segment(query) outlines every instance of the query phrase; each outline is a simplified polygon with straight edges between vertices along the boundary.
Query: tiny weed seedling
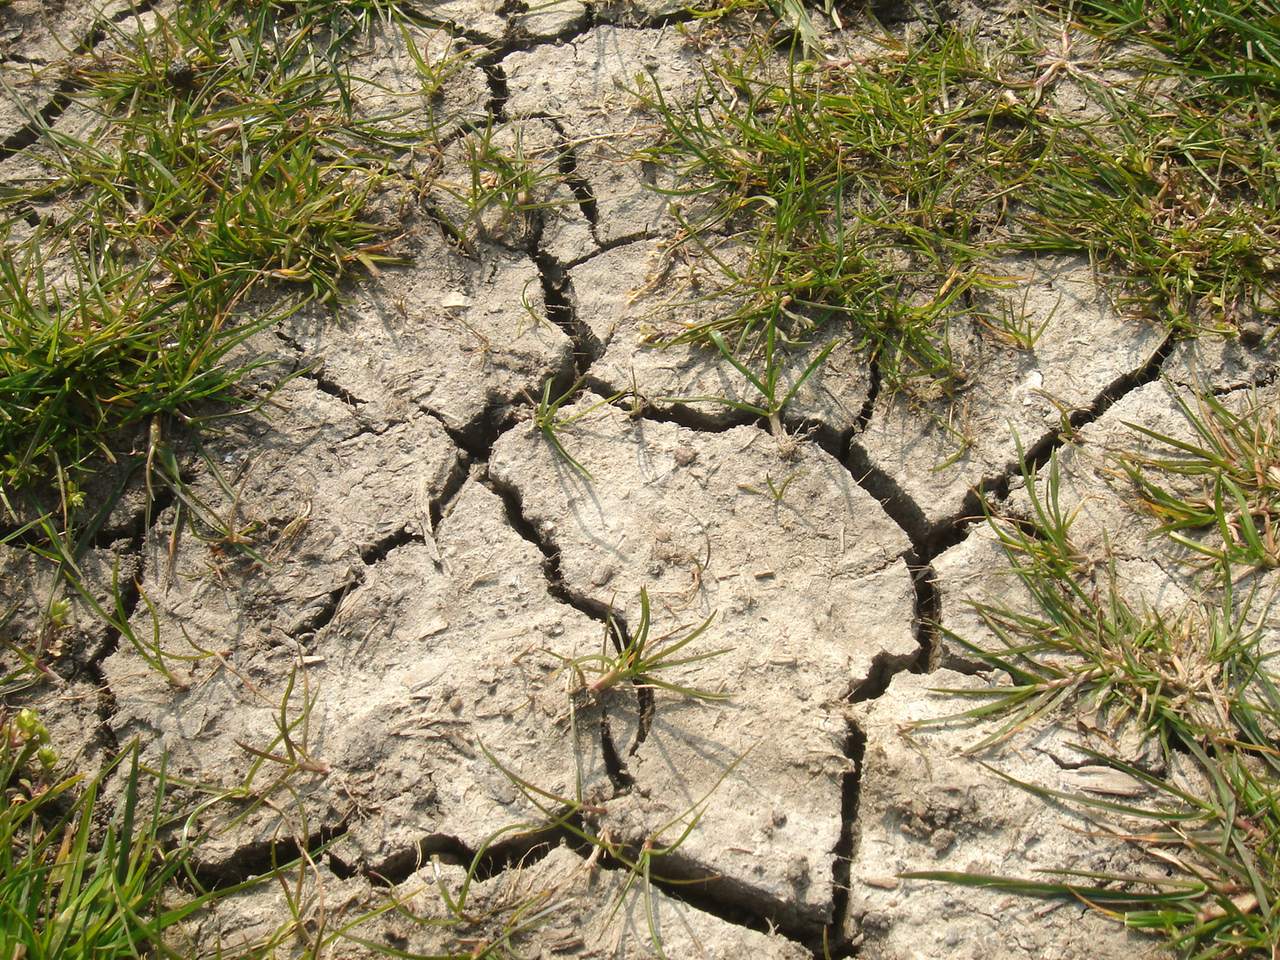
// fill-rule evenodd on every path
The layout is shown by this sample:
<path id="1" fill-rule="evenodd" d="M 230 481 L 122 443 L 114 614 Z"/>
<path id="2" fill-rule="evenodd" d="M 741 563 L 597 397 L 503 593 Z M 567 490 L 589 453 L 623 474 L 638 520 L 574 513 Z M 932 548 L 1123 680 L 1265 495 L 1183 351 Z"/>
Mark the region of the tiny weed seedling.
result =
<path id="1" fill-rule="evenodd" d="M 712 623 L 714 614 L 683 637 L 674 638 L 679 629 L 650 641 L 650 601 L 646 590 L 642 587 L 640 597 L 640 618 L 632 637 L 620 651 L 610 654 L 608 649 L 617 626 L 611 609 L 607 618 L 603 652 L 570 659 L 553 653 L 579 681 L 570 697 L 576 702 L 592 703 L 602 694 L 619 683 L 628 681 L 638 686 L 664 689 L 689 697 L 705 700 L 727 700 L 731 694 L 694 688 L 668 681 L 657 676 L 658 671 L 701 661 L 730 652 L 729 647 L 680 657 L 673 657 L 704 633 Z M 588 684 L 585 676 L 590 673 L 598 676 Z M 666 644 L 655 650 L 650 649 L 651 645 Z"/>
<path id="2" fill-rule="evenodd" d="M 1014 305 L 1006 300 L 1001 302 L 998 314 L 978 314 L 978 322 L 991 331 L 997 338 L 1008 342 L 1025 351 L 1033 351 L 1047 328 L 1051 324 L 1061 305 L 1061 296 L 1042 322 L 1037 323 L 1027 309 L 1027 299 L 1030 294 L 1030 287 L 1025 285 L 1021 309 L 1017 309 Z M 1031 278 L 1024 278 L 1024 283 Z"/>
<path id="3" fill-rule="evenodd" d="M 766 474 L 767 493 L 749 485 L 739 484 L 739 489 L 761 496 L 767 496 L 777 503 L 781 503 L 784 499 L 788 488 L 795 479 L 803 475 L 803 471 L 795 471 L 785 478 L 780 484 L 776 484 L 770 474 Z"/>
<path id="4" fill-rule="evenodd" d="M 674 853 L 681 847 L 700 822 L 715 791 L 754 748 L 754 744 L 735 758 L 699 800 L 688 808 L 646 836 L 635 853 L 614 843 L 601 843 L 600 839 L 584 832 L 583 839 L 599 844 L 596 848 L 608 853 L 623 863 L 630 873 L 618 897 L 609 920 L 616 916 L 637 881 L 641 883 L 646 923 L 650 942 L 661 960 L 667 960 L 662 946 L 657 915 L 652 893 L 653 879 L 663 880 L 659 872 L 655 872 L 655 865 L 660 870 L 661 859 Z M 663 843 L 662 838 L 669 832 L 681 828 L 674 840 Z M 691 885 L 698 880 L 679 881 Z"/>
<path id="5" fill-rule="evenodd" d="M 588 379 L 583 375 L 564 394 L 553 400 L 551 396 L 554 383 L 549 378 L 544 385 L 542 396 L 533 414 L 533 422 L 556 452 L 588 481 L 593 481 L 592 475 L 581 463 L 569 454 L 560 438 L 560 431 L 605 405 L 610 404 L 622 397 L 621 393 L 598 401 L 587 408 L 570 416 L 560 417 L 560 409 L 573 398 Z"/>
<path id="6" fill-rule="evenodd" d="M 537 126 L 541 121 L 518 121 L 500 123 L 491 118 L 483 125 L 473 124 L 448 148 L 458 168 L 454 181 L 432 177 L 426 187 L 444 195 L 459 209 L 455 216 L 463 220 L 449 224 L 466 251 L 474 254 L 476 243 L 500 239 L 513 223 L 523 232 L 531 229 L 540 210 L 578 203 L 573 194 L 555 197 L 555 187 L 563 181 L 562 163 L 568 147 L 560 143 L 529 143 L 528 128 Z"/>
<path id="7" fill-rule="evenodd" d="M 429 100 L 437 100 L 443 96 L 450 80 L 474 60 L 475 53 L 471 47 L 454 39 L 442 28 L 437 29 L 428 42 L 421 49 L 414 40 L 407 23 L 403 21 L 400 25 L 405 47 L 423 79 L 423 95 Z M 444 50 L 443 54 L 434 60 L 430 56 L 431 40 L 441 39 Z"/>
<path id="8" fill-rule="evenodd" d="M 256 748 L 239 740 L 235 741 L 238 746 L 256 758 L 245 778 L 245 789 L 248 790 L 259 770 L 268 762 L 279 765 L 280 773 L 276 784 L 283 784 L 296 772 L 302 771 L 323 776 L 331 773 L 328 763 L 309 751 L 309 734 L 311 714 L 319 697 L 319 691 L 311 693 L 306 668 L 301 668 L 303 693 L 301 708 L 292 720 L 289 715 L 289 707 L 299 670 L 296 665 L 291 671 L 288 682 L 280 701 L 278 714 L 275 719 L 278 734 L 265 749 Z M 274 790 L 274 786 L 264 793 L 268 795 Z M 283 748 L 283 755 L 274 751 Z"/>
<path id="9" fill-rule="evenodd" d="M 764 340 L 764 372 L 759 377 L 730 351 L 720 331 L 711 329 L 707 334 L 722 356 L 745 377 L 761 396 L 763 403 L 755 404 L 721 398 L 695 398 L 694 402 L 710 400 L 756 415 L 768 421 L 771 434 L 777 439 L 785 435 L 781 417 L 784 410 L 811 375 L 820 368 L 836 345 L 835 341 L 828 343 L 808 365 L 785 394 L 779 394 L 779 379 L 782 363 L 781 351 L 776 348 L 777 333 L 776 324 L 767 325 Z"/>

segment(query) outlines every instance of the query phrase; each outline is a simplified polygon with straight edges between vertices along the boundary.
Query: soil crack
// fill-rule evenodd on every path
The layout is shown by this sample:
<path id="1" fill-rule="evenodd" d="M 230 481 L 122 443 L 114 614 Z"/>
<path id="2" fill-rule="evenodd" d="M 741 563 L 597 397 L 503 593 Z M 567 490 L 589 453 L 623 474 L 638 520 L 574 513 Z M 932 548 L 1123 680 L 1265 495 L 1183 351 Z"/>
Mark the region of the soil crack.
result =
<path id="1" fill-rule="evenodd" d="M 312 859 L 322 854 L 325 848 L 347 832 L 348 823 L 344 821 L 338 824 L 321 828 L 302 838 L 293 837 L 275 840 L 269 839 L 253 842 L 238 849 L 226 859 L 218 862 L 200 861 L 197 856 L 192 863 L 193 878 L 206 891 L 222 890 L 245 882 L 252 878 L 274 872 L 278 865 L 298 859 L 305 851 Z M 339 862 L 334 874 L 338 876 L 343 866 Z"/>
<path id="2" fill-rule="evenodd" d="M 503 122 L 508 119 L 506 115 L 506 106 L 509 99 L 509 92 L 505 73 L 500 62 L 511 50 L 502 50 L 502 58 L 494 54 L 480 60 L 479 64 L 489 86 L 491 95 L 485 109 L 488 115 L 494 123 Z"/>
<path id="3" fill-rule="evenodd" d="M 540 250 L 532 256 L 539 272 L 548 319 L 561 329 L 572 342 L 575 365 L 575 376 L 580 377 L 587 373 L 590 367 L 604 352 L 604 347 L 588 326 L 578 318 L 571 295 L 572 283 L 568 273 L 555 257 Z"/>
<path id="4" fill-rule="evenodd" d="M 832 921 L 823 931 L 820 942 L 809 944 L 815 955 L 828 958 L 851 955 L 853 945 L 847 942 L 845 930 L 845 918 L 848 912 L 852 879 L 852 864 L 857 847 L 858 835 L 858 819 L 862 772 L 867 738 L 856 724 L 849 721 L 844 753 L 851 763 L 851 772 L 842 775 L 841 811 L 842 827 L 832 868 L 833 882 Z"/>
<path id="5" fill-rule="evenodd" d="M 622 235 L 601 241 L 593 236 L 597 244 L 596 248 L 589 251 L 564 263 L 564 268 L 570 270 L 587 263 L 607 253 L 632 244 L 640 243 L 653 239 L 654 234 L 647 229 L 633 233 Z"/>
<path id="6" fill-rule="evenodd" d="M 301 374 L 304 378 L 313 382 L 320 391 L 330 396 L 337 398 L 354 410 L 358 409 L 367 402 L 348 391 L 338 383 L 324 376 L 322 365 L 318 364 L 310 369 L 303 370 Z"/>
<path id="7" fill-rule="evenodd" d="M 53 125 L 71 103 L 73 93 L 80 89 L 80 85 L 64 79 L 57 85 L 51 98 L 42 108 L 29 114 L 29 121 L 13 133 L 0 144 L 0 163 L 45 138 Z"/>
<path id="8" fill-rule="evenodd" d="M 562 139 L 563 150 L 558 161 L 558 168 L 565 181 L 576 197 L 581 211 L 591 226 L 593 239 L 599 244 L 599 239 L 594 235 L 599 216 L 597 200 L 588 181 L 578 174 L 576 152 L 573 142 L 567 138 L 561 125 L 552 121 Z"/>
<path id="9" fill-rule="evenodd" d="M 1011 466 L 1006 472 L 1006 480 L 1046 465 L 1055 451 L 1075 439 L 1075 433 L 1083 427 L 1096 421 L 1111 407 L 1131 391 L 1159 379 L 1164 364 L 1176 345 L 1177 337 L 1169 333 L 1140 368 L 1123 374 L 1101 391 L 1090 405 L 1072 411 L 1066 418 L 1065 429 L 1050 432 L 1027 450 L 1022 462 Z"/>

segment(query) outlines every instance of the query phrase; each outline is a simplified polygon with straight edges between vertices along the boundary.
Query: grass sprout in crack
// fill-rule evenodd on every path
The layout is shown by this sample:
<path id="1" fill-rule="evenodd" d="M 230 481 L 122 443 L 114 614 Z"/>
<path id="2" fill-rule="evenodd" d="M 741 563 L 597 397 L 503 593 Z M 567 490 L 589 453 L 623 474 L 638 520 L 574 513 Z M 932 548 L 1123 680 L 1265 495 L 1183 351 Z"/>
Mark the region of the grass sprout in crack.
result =
<path id="1" fill-rule="evenodd" d="M 541 397 L 533 414 L 533 421 L 551 446 L 562 458 L 588 481 L 593 481 L 593 477 L 587 469 L 567 451 L 560 437 L 560 430 L 587 416 L 595 410 L 622 397 L 621 393 L 602 399 L 583 410 L 567 416 L 560 416 L 560 409 L 573 398 L 587 380 L 585 374 L 559 397 L 552 400 L 553 381 L 549 379 L 545 383 Z"/>
<path id="2" fill-rule="evenodd" d="M 732 353 L 719 330 L 708 330 L 708 336 L 723 358 L 742 374 L 760 395 L 760 402 L 755 404 L 718 397 L 701 397 L 686 399 L 672 398 L 673 402 L 717 402 L 738 410 L 758 416 L 768 421 L 771 435 L 780 440 L 785 438 L 781 415 L 810 376 L 821 367 L 837 344 L 837 340 L 828 343 L 806 367 L 785 395 L 780 395 L 779 380 L 783 363 L 783 351 L 777 347 L 777 331 L 775 325 L 769 325 L 765 331 L 763 343 L 764 369 L 759 377 Z"/>
<path id="3" fill-rule="evenodd" d="M 561 668 L 570 675 L 570 706 L 594 703 L 599 696 L 619 683 L 629 681 L 638 686 L 663 689 L 688 697 L 704 700 L 724 700 L 730 698 L 730 693 L 698 689 L 662 679 L 656 675 L 658 671 L 701 661 L 730 652 L 731 647 L 677 657 L 673 656 L 706 632 L 715 617 L 714 613 L 690 632 L 679 638 L 674 638 L 684 627 L 654 639 L 653 644 L 666 644 L 654 652 L 650 647 L 650 603 L 646 589 L 642 588 L 640 596 L 641 609 L 639 622 L 632 638 L 621 651 L 612 654 L 607 651 L 616 628 L 612 608 L 608 614 L 602 652 L 570 659 L 549 651 L 565 665 Z M 589 673 L 597 676 L 590 684 L 586 678 Z"/>
<path id="4" fill-rule="evenodd" d="M 444 170 L 428 174 L 425 189 L 440 200 L 441 211 L 468 253 L 475 254 L 477 244 L 492 242 L 520 245 L 531 241 L 542 210 L 578 204 L 572 192 L 558 190 L 565 183 L 561 165 L 567 148 L 557 141 L 553 128 L 543 120 L 531 119 L 500 123 L 491 118 L 482 126 L 474 124 L 444 151 Z"/>
<path id="5" fill-rule="evenodd" d="M 1202 744 L 1233 735 L 1232 705 L 1241 703 L 1266 664 L 1259 649 L 1260 631 L 1250 620 L 1250 601 L 1235 610 L 1228 594 L 1225 604 L 1215 597 L 1190 601 L 1177 613 L 1166 613 L 1126 598 L 1126 587 L 1116 576 L 1114 559 L 1091 559 L 1075 548 L 1068 535 L 1074 514 L 1064 514 L 1059 499 L 1059 470 L 1056 454 L 1050 458 L 1042 492 L 1037 492 L 1038 476 L 1033 469 L 1024 474 L 1034 508 L 1034 531 L 989 515 L 989 522 L 1005 551 L 1013 572 L 1031 599 L 1029 610 L 1003 601 L 968 600 L 1003 649 L 991 650 L 944 629 L 945 633 L 991 667 L 1010 676 L 1013 686 L 977 691 L 946 691 L 990 698 L 984 705 L 941 720 L 1002 718 L 994 730 L 967 750 L 973 754 L 1086 703 L 1112 728 L 1132 715 L 1144 729 L 1158 734 L 1162 743 L 1192 741 Z"/>

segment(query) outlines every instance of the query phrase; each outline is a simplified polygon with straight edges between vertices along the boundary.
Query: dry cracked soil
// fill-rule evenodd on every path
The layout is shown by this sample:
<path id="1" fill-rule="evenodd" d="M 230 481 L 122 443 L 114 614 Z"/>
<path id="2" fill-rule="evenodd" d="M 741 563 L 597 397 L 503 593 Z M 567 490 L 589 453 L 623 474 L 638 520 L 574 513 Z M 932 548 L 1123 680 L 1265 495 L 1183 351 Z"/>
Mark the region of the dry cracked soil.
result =
<path id="1" fill-rule="evenodd" d="M 655 932 L 667 957 L 1068 958 L 1157 957 L 1157 945 L 1083 904 L 900 878 L 914 869 L 1029 876 L 1039 869 L 1122 871 L 1138 856 L 1121 841 L 1089 836 L 1081 815 L 1011 786 L 1002 773 L 1058 790 L 1142 791 L 1089 761 L 1090 730 L 1055 726 L 1018 735 L 972 759 L 963 752 L 989 732 L 982 723 L 912 727 L 973 705 L 958 692 L 992 683 L 937 624 L 982 644 L 985 629 L 965 598 L 1016 594 L 975 490 L 1018 510 L 1021 453 L 1042 461 L 1072 427 L 1062 497 L 1082 510 L 1079 534 L 1109 543 L 1122 577 L 1146 597 L 1180 591 L 1109 479 L 1104 455 L 1125 422 L 1178 430 L 1175 391 L 1208 374 L 1221 394 L 1267 381 L 1273 352 L 1232 341 L 1172 341 L 1160 327 L 1119 316 L 1084 259 L 1050 255 L 1003 264 L 1015 283 L 997 293 L 1046 327 L 1034 350 L 1015 350 L 961 317 L 952 335 L 969 374 L 961 414 L 972 442 L 959 456 L 935 409 L 882 387 L 868 354 L 844 342 L 797 395 L 778 439 L 751 416 L 703 397 L 748 398 L 746 381 L 710 350 L 651 345 L 651 329 L 673 321 L 665 250 L 678 229 L 652 169 L 632 156 L 653 124 L 626 87 L 647 74 L 673 98 L 694 96 L 703 58 L 733 41 L 667 0 L 542 5 L 448 0 L 418 10 L 422 26 L 375 28 L 353 52 L 352 76 L 369 86 L 360 108 L 411 124 L 425 97 L 403 44 L 457 41 L 485 51 L 448 76 L 442 96 L 460 123 L 489 121 L 524 149 L 557 151 L 560 177 L 543 207 L 482 222 L 462 243 L 438 229 L 434 211 L 391 194 L 378 200 L 412 263 L 349 287 L 340 307 L 307 307 L 248 344 L 274 360 L 243 387 L 270 402 L 229 418 L 183 461 L 192 496 L 252 541 L 257 560 L 196 535 L 177 498 L 147 507 L 140 480 L 126 492 L 83 565 L 87 583 L 124 583 L 135 633 L 171 656 L 168 680 L 79 604 L 65 678 L 22 699 L 41 708 L 62 748 L 88 772 L 136 737 L 145 761 L 208 791 L 251 783 L 271 801 L 233 810 L 211 805 L 195 825 L 215 828 L 197 856 L 206 882 L 252 877 L 301 844 L 316 850 L 300 909 L 335 926 L 361 915 L 392 887 L 420 918 L 446 917 L 438 884 L 455 891 L 472 856 L 490 844 L 470 899 L 469 949 L 487 936 L 482 918 L 535 895 L 552 910 L 512 941 L 520 957 L 656 956 Z M 17 0 L 0 8 L 8 97 L 0 108 L 6 180 L 18 181 L 40 164 L 32 116 L 56 126 L 86 122 L 55 69 L 73 36 L 88 50 L 126 9 Z M 567 661 L 623 646 L 641 630 L 646 597 L 650 650 L 710 623 L 680 655 L 719 652 L 654 674 L 721 700 L 623 682 L 588 697 Z M 274 885 L 230 897 L 197 921 L 195 941 L 230 949 L 268 933 L 289 916 L 283 892 Z M 457 951 L 459 931 L 390 912 L 359 928 L 360 937 L 410 955 Z M 530 786 L 579 803 L 575 826 L 653 864 L 652 883 L 563 827 L 528 836 L 514 827 L 547 821 Z M 11 552 L 0 588 L 19 607 L 7 630 L 36 630 L 49 570 Z M 582 377 L 585 387 L 560 410 L 559 451 L 531 419 L 546 383 L 557 397 Z M 305 761 L 283 792 L 269 790 L 283 725 Z M 939 13 L 898 6 L 878 10 L 891 29 L 909 30 Z M 957 4 L 947 15 L 995 23 L 1007 9 Z M 1159 773 L 1167 760 L 1134 736 L 1129 756 Z M 443 149 L 439 176 L 460 176 L 466 158 Z M 373 948 L 338 939 L 332 956 L 361 956 Z"/>

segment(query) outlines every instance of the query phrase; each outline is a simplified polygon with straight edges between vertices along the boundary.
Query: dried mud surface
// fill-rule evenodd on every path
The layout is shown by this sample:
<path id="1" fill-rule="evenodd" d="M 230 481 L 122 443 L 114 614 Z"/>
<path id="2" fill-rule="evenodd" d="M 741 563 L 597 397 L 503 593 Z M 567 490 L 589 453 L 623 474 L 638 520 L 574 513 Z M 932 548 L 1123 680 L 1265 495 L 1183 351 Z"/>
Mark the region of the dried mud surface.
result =
<path id="1" fill-rule="evenodd" d="M 90 773 L 114 748 L 137 737 L 148 763 L 167 753 L 170 776 L 225 789 L 269 781 L 283 723 L 310 758 L 291 790 L 221 828 L 200 854 L 206 877 L 234 880 L 260 871 L 277 848 L 328 841 L 313 870 L 331 923 L 355 917 L 389 884 L 422 916 L 443 916 L 435 885 L 461 883 L 461 867 L 496 833 L 542 816 L 507 772 L 558 796 L 579 797 L 592 831 L 639 853 L 664 846 L 648 908 L 627 867 L 559 833 L 498 841 L 472 897 L 478 916 L 544 892 L 560 908 L 517 940 L 523 956 L 651 956 L 653 923 L 669 957 L 1066 958 L 1157 957 L 1155 944 L 1081 906 L 898 878 L 911 869 L 1028 875 L 1038 869 L 1121 871 L 1136 855 L 1121 842 L 1079 837 L 1083 822 L 1011 786 L 999 772 L 1059 790 L 1099 787 L 1086 733 L 1030 732 L 984 752 L 985 767 L 961 754 L 988 731 L 979 723 L 906 731 L 908 723 L 953 714 L 971 703 L 952 691 L 990 683 L 935 624 L 982 644 L 984 627 L 964 602 L 968 596 L 1015 596 L 1001 551 L 980 519 L 978 489 L 1024 510 L 1019 451 L 1040 461 L 1061 443 L 1065 415 L 1081 443 L 1063 454 L 1064 499 L 1081 506 L 1080 535 L 1115 548 L 1122 574 L 1156 604 L 1185 594 L 1175 573 L 1161 568 L 1105 462 L 1125 423 L 1185 430 L 1171 391 L 1196 379 L 1224 393 L 1270 382 L 1272 348 L 1205 342 L 1171 344 L 1160 329 L 1118 316 L 1085 261 L 1055 256 L 1001 265 L 1017 282 L 1002 294 L 1046 327 L 1034 350 L 1016 350 L 986 334 L 974 315 L 956 318 L 952 345 L 971 375 L 958 409 L 974 442 L 960 455 L 929 403 L 881 391 L 873 361 L 846 342 L 795 398 L 786 441 L 711 397 L 749 398 L 746 382 L 711 352 L 649 344 L 651 325 L 669 320 L 664 244 L 678 231 L 650 169 L 631 157 L 653 125 L 624 88 L 646 73 L 674 100 L 695 96 L 701 59 L 733 38 L 703 29 L 677 2 L 503 4 L 450 0 L 425 7 L 413 36 L 431 58 L 450 36 L 489 50 L 427 105 L 395 30 L 370 37 L 352 81 L 370 85 L 361 110 L 395 113 L 407 127 L 428 107 L 495 126 L 527 146 L 560 146 L 571 181 L 534 212 L 486 221 L 460 243 L 437 226 L 431 210 L 388 194 L 379 212 L 407 231 L 396 251 L 416 261 L 354 287 L 341 308 L 303 310 L 250 345 L 278 362 L 245 388 L 273 401 L 233 419 L 184 463 L 194 496 L 251 542 L 257 560 L 195 535 L 177 500 L 148 508 L 135 484 L 110 519 L 83 571 L 106 601 L 113 575 L 126 589 L 136 631 L 175 658 L 169 679 L 78 606 L 67 681 L 34 697 L 64 751 Z M 94 24 L 120 12 L 17 0 L 0 8 L 6 89 L 0 119 L 6 177 L 28 176 L 41 162 L 29 119 L 83 124 L 61 83 L 66 37 L 100 43 Z M 562 663 L 626 641 L 640 628 L 642 590 L 650 605 L 652 637 L 681 636 L 712 618 L 688 652 L 727 651 L 662 672 L 662 679 L 729 696 L 708 702 L 626 683 L 576 699 Z M 279 889 L 233 896 L 200 922 L 204 942 L 247 943 L 286 919 Z M 7 552 L 1 585 L 15 638 L 37 629 L 49 571 Z M 410 954 L 457 949 L 442 930 L 388 913 L 364 934 Z M 558 435 L 576 470 L 530 420 L 546 382 L 557 396 L 581 376 L 586 384 Z M 1133 760 L 1160 770 L 1158 750 L 1128 743 Z M 952 17 L 997 19 L 1009 10 L 954 7 Z M 464 157 L 444 150 L 442 176 L 463 176 Z M 599 401 L 632 390 L 648 404 Z M 367 949 L 339 941 L 337 957 Z"/>

